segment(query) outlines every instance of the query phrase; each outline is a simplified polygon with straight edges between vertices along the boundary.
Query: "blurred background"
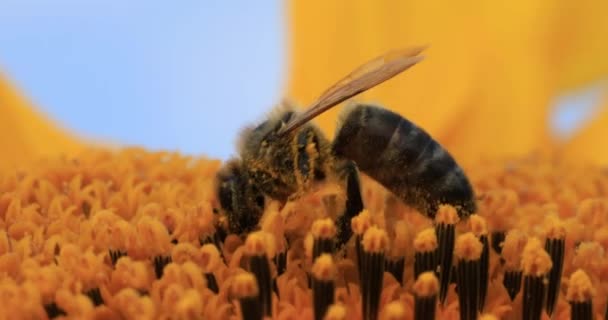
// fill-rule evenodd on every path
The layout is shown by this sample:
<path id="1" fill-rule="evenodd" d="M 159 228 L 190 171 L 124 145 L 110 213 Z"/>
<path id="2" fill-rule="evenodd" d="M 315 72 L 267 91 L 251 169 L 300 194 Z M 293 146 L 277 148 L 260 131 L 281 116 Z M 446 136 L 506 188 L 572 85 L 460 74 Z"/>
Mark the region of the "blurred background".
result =
<path id="1" fill-rule="evenodd" d="M 359 64 L 387 50 L 411 45 L 430 44 L 425 62 L 362 98 L 382 102 L 428 129 L 460 158 L 473 161 L 482 155 L 520 155 L 549 145 L 558 146 L 566 153 L 604 162 L 606 151 L 590 150 L 588 146 L 602 139 L 608 58 L 606 1 L 585 0 L 573 7 L 542 0 L 531 4 L 523 0 L 502 5 L 470 0 L 453 8 L 427 2 L 389 1 L 376 4 L 364 1 L 341 2 L 305 1 L 181 1 L 177 3 L 147 1 L 1 0 L 0 9 L 0 124 L 4 129 L 0 143 L 18 149 L 28 143 L 36 145 L 29 149 L 54 151 L 51 140 L 65 139 L 66 150 L 74 139 L 117 145 L 138 145 L 154 150 L 167 150 L 224 159 L 232 155 L 239 129 L 250 122 L 259 120 L 281 98 L 288 95 L 303 105 L 312 101 L 321 90 Z M 319 119 L 322 126 L 331 134 L 336 110 Z"/>
<path id="2" fill-rule="evenodd" d="M 159 1 L 43 0 L 2 0 L 0 4 L 0 70 L 43 112 L 63 127 L 80 136 L 124 144 L 134 144 L 153 149 L 165 149 L 194 154 L 204 153 L 214 157 L 226 157 L 233 151 L 236 132 L 246 122 L 255 121 L 278 99 L 284 77 L 285 62 L 283 7 L 279 1 L 265 1 L 262 5 L 246 1 L 181 1 L 177 4 Z"/>

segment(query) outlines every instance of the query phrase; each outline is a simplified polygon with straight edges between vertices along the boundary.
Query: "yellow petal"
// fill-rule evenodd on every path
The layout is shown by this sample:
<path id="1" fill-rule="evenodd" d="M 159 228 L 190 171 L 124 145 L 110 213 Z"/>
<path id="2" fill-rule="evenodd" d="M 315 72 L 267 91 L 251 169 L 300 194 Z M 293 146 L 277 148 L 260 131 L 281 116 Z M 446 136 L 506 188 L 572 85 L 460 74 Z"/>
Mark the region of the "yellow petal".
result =
<path id="1" fill-rule="evenodd" d="M 24 165 L 37 158 L 50 155 L 69 154 L 78 150 L 81 146 L 80 142 L 57 126 L 34 109 L 33 105 L 24 97 L 17 90 L 1 72 L 0 75 L 0 149 L 2 153 L 0 160 L 0 170 L 5 170 Z"/>
<path id="2" fill-rule="evenodd" d="M 542 1 L 533 6 L 521 1 L 497 4 L 476 0 L 460 2 L 454 6 L 432 1 L 421 2 L 386 1 L 382 3 L 359 0 L 350 1 L 348 5 L 317 0 L 315 1 L 290 1 L 291 32 L 291 66 L 288 90 L 288 95 L 303 104 L 311 102 L 320 92 L 361 63 L 390 49 L 423 44 L 430 45 L 424 61 L 396 78 L 356 98 L 360 100 L 378 101 L 388 108 L 396 111 L 424 128 L 441 142 L 462 162 L 473 161 L 482 155 L 489 156 L 511 154 L 516 155 L 523 154 L 547 141 L 547 108 L 556 84 L 544 54 L 546 45 L 541 41 L 554 20 L 552 1 Z M 337 110 L 332 110 L 319 118 L 318 122 L 329 134 L 333 134 Z"/>
<path id="3" fill-rule="evenodd" d="M 605 147 L 605 140 L 608 136 L 608 89 L 602 99 L 600 113 L 588 125 L 576 134 L 565 144 L 562 150 L 564 158 L 570 161 L 586 164 L 608 165 L 608 148 Z"/>
<path id="4" fill-rule="evenodd" d="M 423 125 L 432 132 L 437 132 L 462 108 L 451 102 L 464 100 L 474 84 L 480 44 L 458 36 L 471 32 L 476 27 L 475 19 L 468 14 L 468 8 L 464 5 L 449 11 L 440 4 L 393 1 L 381 2 L 385 5 L 364 1 L 351 1 L 348 6 L 339 1 L 317 1 L 293 1 L 290 8 L 292 33 L 291 66 L 288 92 L 289 96 L 304 104 L 310 102 L 327 87 L 363 62 L 394 48 L 428 44 L 432 46 L 425 52 L 427 59 L 407 72 L 357 98 L 378 101 Z M 323 128 L 332 133 L 337 110 L 331 110 L 317 120 Z M 422 12 L 436 13 L 431 15 Z"/>
<path id="5" fill-rule="evenodd" d="M 606 17 L 608 10 L 608 1 L 602 0 L 583 0 L 574 2 L 566 1 L 555 1 L 561 9 L 556 21 L 546 56 L 557 71 L 560 90 L 574 89 L 603 78 L 608 74 L 608 24 Z"/>

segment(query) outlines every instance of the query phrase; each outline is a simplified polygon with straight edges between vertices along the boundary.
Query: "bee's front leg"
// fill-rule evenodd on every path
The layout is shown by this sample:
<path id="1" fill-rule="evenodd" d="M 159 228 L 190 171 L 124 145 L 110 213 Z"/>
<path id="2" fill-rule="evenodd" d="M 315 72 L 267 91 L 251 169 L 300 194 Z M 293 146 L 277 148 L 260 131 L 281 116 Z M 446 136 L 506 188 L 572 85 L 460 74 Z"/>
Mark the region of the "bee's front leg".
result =
<path id="1" fill-rule="evenodd" d="M 363 209 L 363 203 L 361 193 L 361 188 L 359 175 L 359 171 L 356 165 L 353 161 L 346 161 L 337 168 L 338 176 L 345 186 L 346 196 L 346 201 L 344 211 L 342 214 L 337 217 L 336 226 L 337 226 L 336 245 L 337 249 L 341 249 L 351 237 L 353 233 L 351 226 L 351 219 L 360 213 Z"/>

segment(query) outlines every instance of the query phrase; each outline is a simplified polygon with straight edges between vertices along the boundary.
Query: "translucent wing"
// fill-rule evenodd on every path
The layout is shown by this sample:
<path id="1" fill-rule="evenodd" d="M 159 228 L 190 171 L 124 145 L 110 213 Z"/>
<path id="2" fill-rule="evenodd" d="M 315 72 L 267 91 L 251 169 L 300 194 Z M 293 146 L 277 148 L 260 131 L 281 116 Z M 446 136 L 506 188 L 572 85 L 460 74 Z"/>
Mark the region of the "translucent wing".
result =
<path id="1" fill-rule="evenodd" d="M 290 132 L 336 105 L 356 95 L 380 84 L 392 78 L 421 61 L 424 57 L 418 55 L 427 47 L 418 47 L 413 48 L 391 51 L 368 62 L 359 67 L 325 91 L 305 112 L 299 115 L 284 127 L 279 130 L 278 134 L 282 135 Z"/>

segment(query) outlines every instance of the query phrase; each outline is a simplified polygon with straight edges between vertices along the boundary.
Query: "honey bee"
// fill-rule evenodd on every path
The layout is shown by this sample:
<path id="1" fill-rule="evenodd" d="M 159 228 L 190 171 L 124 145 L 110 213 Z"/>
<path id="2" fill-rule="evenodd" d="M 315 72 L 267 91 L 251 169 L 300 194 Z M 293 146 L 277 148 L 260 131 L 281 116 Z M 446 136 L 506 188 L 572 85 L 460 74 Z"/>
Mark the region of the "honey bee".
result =
<path id="1" fill-rule="evenodd" d="M 342 111 L 334 140 L 329 141 L 311 120 L 332 107 L 397 75 L 421 61 L 423 48 L 413 48 L 387 53 L 362 65 L 327 90 L 304 113 L 289 105 L 284 105 L 274 110 L 267 119 L 256 126 L 245 128 L 241 134 L 238 149 L 239 158 L 231 159 L 217 174 L 217 192 L 220 204 L 225 213 L 230 233 L 245 234 L 256 228 L 263 212 L 266 198 L 284 203 L 302 196 L 313 187 L 330 179 L 337 179 L 346 189 L 345 212 L 337 217 L 338 234 L 336 239 L 339 246 L 346 243 L 351 236 L 350 219 L 364 209 L 360 191 L 359 170 L 378 182 L 407 205 L 432 218 L 440 204 L 449 204 L 456 207 L 460 216 L 465 217 L 476 211 L 476 206 L 474 193 L 466 175 L 451 155 L 423 129 L 396 113 L 372 104 L 352 103 Z"/>

